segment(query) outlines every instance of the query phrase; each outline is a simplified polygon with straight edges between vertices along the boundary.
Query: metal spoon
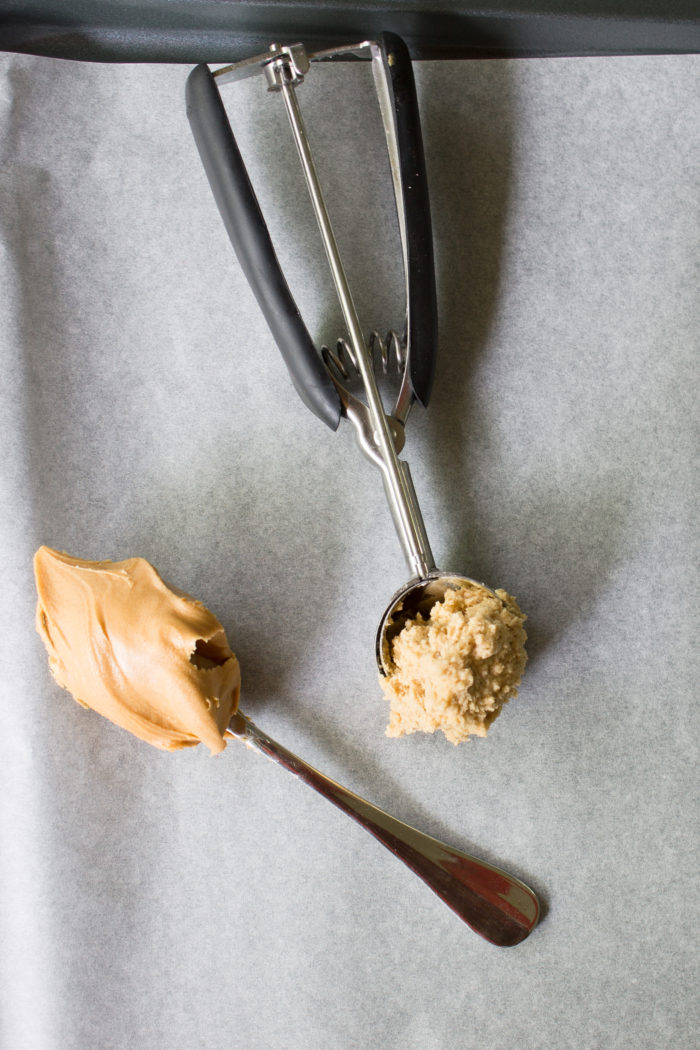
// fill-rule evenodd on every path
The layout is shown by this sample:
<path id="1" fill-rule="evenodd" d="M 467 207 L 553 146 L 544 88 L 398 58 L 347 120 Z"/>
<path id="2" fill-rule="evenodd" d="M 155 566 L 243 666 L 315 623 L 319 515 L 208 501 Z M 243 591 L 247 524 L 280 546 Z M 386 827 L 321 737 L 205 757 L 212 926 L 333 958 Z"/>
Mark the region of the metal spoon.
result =
<path id="1" fill-rule="evenodd" d="M 537 923 L 540 909 L 538 899 L 530 888 L 518 879 L 502 870 L 468 855 L 403 823 L 329 778 L 274 741 L 239 711 L 229 724 L 229 733 L 249 747 L 281 765 L 318 792 L 362 826 L 414 872 L 473 930 L 495 946 L 509 947 L 517 945 L 528 936 Z"/>

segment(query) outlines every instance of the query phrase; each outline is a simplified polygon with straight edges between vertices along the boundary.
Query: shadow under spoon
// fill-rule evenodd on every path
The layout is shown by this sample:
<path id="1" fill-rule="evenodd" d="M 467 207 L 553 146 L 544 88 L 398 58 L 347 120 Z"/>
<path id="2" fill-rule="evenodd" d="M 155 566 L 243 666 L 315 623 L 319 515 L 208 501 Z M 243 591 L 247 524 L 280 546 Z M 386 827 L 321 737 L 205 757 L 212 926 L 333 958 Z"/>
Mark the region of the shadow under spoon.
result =
<path id="1" fill-rule="evenodd" d="M 473 930 L 494 945 L 505 947 L 515 946 L 524 940 L 536 925 L 540 911 L 538 899 L 530 888 L 518 879 L 502 870 L 466 854 L 405 824 L 332 780 L 277 743 L 239 711 L 232 719 L 228 729 L 232 736 L 244 742 L 247 746 L 281 765 L 317 791 L 362 826 L 414 872 Z"/>

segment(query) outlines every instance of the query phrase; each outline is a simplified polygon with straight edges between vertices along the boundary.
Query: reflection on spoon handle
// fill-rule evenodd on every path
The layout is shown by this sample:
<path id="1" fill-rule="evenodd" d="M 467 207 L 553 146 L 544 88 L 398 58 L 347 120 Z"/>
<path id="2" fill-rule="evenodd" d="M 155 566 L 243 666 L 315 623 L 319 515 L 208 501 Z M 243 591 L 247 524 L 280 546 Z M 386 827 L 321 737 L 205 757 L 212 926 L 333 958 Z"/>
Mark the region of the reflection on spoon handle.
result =
<path id="1" fill-rule="evenodd" d="M 386 813 L 324 775 L 274 741 L 239 712 L 233 718 L 229 727 L 230 733 L 253 749 L 280 764 L 316 790 L 367 830 L 410 868 L 478 934 L 497 946 L 514 946 L 526 938 L 536 924 L 539 914 L 539 903 L 533 891 L 518 879 L 416 830 Z"/>

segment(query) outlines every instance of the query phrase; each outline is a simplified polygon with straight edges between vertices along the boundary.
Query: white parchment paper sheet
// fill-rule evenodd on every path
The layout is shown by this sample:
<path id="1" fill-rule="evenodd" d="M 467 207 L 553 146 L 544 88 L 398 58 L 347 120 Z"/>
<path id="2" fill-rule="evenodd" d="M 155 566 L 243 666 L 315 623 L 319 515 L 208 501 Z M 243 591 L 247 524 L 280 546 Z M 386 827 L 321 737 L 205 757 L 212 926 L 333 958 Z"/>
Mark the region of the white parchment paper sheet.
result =
<path id="1" fill-rule="evenodd" d="M 594 1050 L 690 1048 L 697 1034 L 697 448 L 699 57 L 436 63 L 416 67 L 431 186 L 441 323 L 438 376 L 431 407 L 411 417 L 406 450 L 438 562 L 516 593 L 529 616 L 530 662 L 523 688 L 485 740 L 456 748 L 439 738 L 387 739 L 372 650 L 378 616 L 406 573 L 376 472 L 361 458 L 347 424 L 335 436 L 305 410 L 294 391 L 227 241 L 192 141 L 184 110 L 185 67 L 90 65 L 5 55 L 1 62 L 2 484 L 3 617 L 0 902 L 2 1045 L 9 1050 L 373 1050 Z M 404 819 L 521 875 L 541 894 L 546 910 L 539 929 L 517 950 L 497 950 L 472 934 L 426 887 L 360 829 L 284 772 L 234 744 L 216 760 L 203 750 L 162 755 L 80 707 L 52 683 L 34 626 L 33 551 L 42 542 L 90 559 L 144 555 L 170 580 L 201 598 L 223 621 L 244 669 L 244 709 L 268 732 L 338 779 Z M 366 70 L 324 67 L 301 93 L 360 310 L 368 328 L 401 325 L 401 273 L 391 200 Z M 258 82 L 232 88 L 227 102 L 291 283 L 315 336 L 332 340 L 342 333 L 283 113 Z"/>

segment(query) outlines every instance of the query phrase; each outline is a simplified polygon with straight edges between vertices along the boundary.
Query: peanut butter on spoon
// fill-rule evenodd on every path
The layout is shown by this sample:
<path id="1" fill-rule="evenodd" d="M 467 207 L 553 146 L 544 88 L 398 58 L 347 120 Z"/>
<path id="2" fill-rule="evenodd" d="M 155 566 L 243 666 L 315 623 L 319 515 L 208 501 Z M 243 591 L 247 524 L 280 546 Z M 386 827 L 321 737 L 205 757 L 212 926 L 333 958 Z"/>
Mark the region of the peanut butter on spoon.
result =
<path id="1" fill-rule="evenodd" d="M 200 602 L 164 582 L 154 568 L 144 558 L 132 558 L 119 562 L 82 560 L 43 546 L 35 554 L 34 567 L 38 596 L 37 629 L 48 652 L 50 668 L 57 683 L 68 690 L 79 703 L 94 710 L 148 743 L 168 751 L 204 743 L 215 754 L 225 747 L 224 732 L 238 705 L 240 690 L 240 667 L 218 619 Z"/>

